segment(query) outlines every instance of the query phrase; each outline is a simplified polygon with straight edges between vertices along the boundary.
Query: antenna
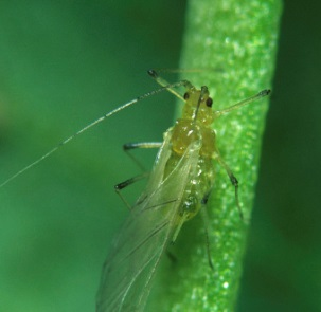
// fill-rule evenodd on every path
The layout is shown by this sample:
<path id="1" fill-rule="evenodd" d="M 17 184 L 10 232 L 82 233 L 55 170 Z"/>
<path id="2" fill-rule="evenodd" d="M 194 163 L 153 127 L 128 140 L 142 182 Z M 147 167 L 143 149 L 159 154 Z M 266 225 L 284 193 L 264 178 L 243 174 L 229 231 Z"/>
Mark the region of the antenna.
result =
<path id="1" fill-rule="evenodd" d="M 26 171 L 32 168 L 41 162 L 49 157 L 60 148 L 64 146 L 74 139 L 77 136 L 93 127 L 98 124 L 102 122 L 107 118 L 114 114 L 119 112 L 126 108 L 131 106 L 146 98 L 157 94 L 163 91 L 168 90 L 172 90 L 172 88 L 176 88 L 185 85 L 185 81 L 180 81 L 175 83 L 167 85 L 155 90 L 146 93 L 133 99 L 126 103 L 106 113 L 89 124 L 76 132 L 63 141 L 58 144 L 53 148 L 36 160 L 18 171 L 13 175 L 9 178 L 0 184 L 0 188 L 1 188 L 18 177 L 19 176 Z"/>

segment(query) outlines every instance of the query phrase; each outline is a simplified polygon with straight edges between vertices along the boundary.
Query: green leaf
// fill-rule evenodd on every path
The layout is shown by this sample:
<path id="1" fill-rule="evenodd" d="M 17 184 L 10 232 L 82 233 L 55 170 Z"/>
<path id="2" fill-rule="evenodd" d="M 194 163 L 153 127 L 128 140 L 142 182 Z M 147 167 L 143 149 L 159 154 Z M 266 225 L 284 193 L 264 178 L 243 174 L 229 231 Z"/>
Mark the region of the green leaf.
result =
<path id="1" fill-rule="evenodd" d="M 238 285 L 242 270 L 242 262 L 245 249 L 247 231 L 250 219 L 260 158 L 260 153 L 266 113 L 268 108 L 268 99 L 264 98 L 219 118 L 214 126 L 217 132 L 217 145 L 222 157 L 233 171 L 239 182 L 239 198 L 245 217 L 245 221 L 240 220 L 234 197 L 234 190 L 224 169 L 215 164 L 218 172 L 209 207 L 210 241 L 210 251 L 214 266 L 214 272 L 209 268 L 203 224 L 200 218 L 184 224 L 183 229 L 173 250 L 178 260 L 174 264 L 170 261 L 165 262 L 150 302 L 150 309 L 158 310 L 191 311 L 233 311 L 237 295 Z M 279 0 L 262 1 L 254 0 L 243 2 L 235 0 L 212 1 L 208 0 L 198 1 L 190 1 L 187 9 L 186 30 L 184 38 L 181 62 L 181 68 L 188 71 L 181 76 L 190 80 L 198 88 L 204 85 L 208 86 L 214 101 L 214 109 L 226 108 L 264 89 L 270 89 L 274 66 L 282 4 Z M 189 69 L 201 70 L 190 74 Z"/>

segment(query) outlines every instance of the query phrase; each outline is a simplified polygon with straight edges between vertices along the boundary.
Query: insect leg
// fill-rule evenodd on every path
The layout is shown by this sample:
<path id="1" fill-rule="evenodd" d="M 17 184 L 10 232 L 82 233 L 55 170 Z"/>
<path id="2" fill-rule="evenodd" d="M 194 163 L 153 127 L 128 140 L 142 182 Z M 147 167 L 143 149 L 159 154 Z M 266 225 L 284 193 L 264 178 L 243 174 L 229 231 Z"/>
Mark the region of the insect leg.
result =
<path id="1" fill-rule="evenodd" d="M 149 142 L 145 143 L 145 142 L 143 143 L 128 143 L 123 145 L 123 148 L 125 151 L 138 148 L 160 148 L 162 143 L 158 142 Z"/>
<path id="2" fill-rule="evenodd" d="M 126 206 L 127 206 L 130 210 L 131 206 L 126 200 L 121 193 L 121 190 L 126 187 L 147 177 L 148 177 L 148 173 L 144 173 L 144 174 L 131 178 L 123 182 L 113 186 L 115 191 L 119 196 Z"/>
<path id="3" fill-rule="evenodd" d="M 177 257 L 171 252 L 166 249 L 165 251 L 166 255 L 168 258 L 173 264 L 177 262 Z"/>
<path id="4" fill-rule="evenodd" d="M 159 149 L 161 147 L 162 143 L 154 142 L 149 142 L 151 143 L 145 142 L 143 143 L 128 143 L 123 145 L 123 148 L 126 153 L 131 159 L 133 162 L 137 164 L 140 169 L 144 172 L 146 171 L 146 170 L 142 164 L 137 159 L 137 158 L 132 155 L 129 151 L 133 149 L 140 148 L 146 149 L 155 148 Z"/>
<path id="5" fill-rule="evenodd" d="M 225 168 L 232 184 L 235 188 L 235 199 L 237 208 L 238 208 L 240 219 L 244 220 L 244 216 L 241 208 L 239 203 L 238 196 L 238 182 L 232 171 L 225 161 L 217 154 L 215 158 L 219 163 L 219 164 Z"/>
<path id="6" fill-rule="evenodd" d="M 129 204 L 125 199 L 121 193 L 121 190 L 126 187 L 130 185 L 147 177 L 148 177 L 148 174 L 143 166 L 129 151 L 130 150 L 138 148 L 160 148 L 162 143 L 158 143 L 154 142 L 152 143 L 128 143 L 123 145 L 123 148 L 126 153 L 133 161 L 135 163 L 141 168 L 143 172 L 146 172 L 144 174 L 131 178 L 114 186 L 114 189 L 121 199 L 130 210 L 131 207 Z"/>
<path id="7" fill-rule="evenodd" d="M 209 264 L 211 269 L 214 270 L 213 262 L 211 257 L 210 248 L 210 244 L 209 233 L 211 233 L 210 228 L 210 226 L 208 222 L 209 220 L 207 207 L 207 203 L 209 198 L 212 191 L 212 188 L 211 188 L 202 199 L 201 204 L 201 210 L 200 210 L 204 226 L 206 235 L 207 247 L 207 251 Z"/>

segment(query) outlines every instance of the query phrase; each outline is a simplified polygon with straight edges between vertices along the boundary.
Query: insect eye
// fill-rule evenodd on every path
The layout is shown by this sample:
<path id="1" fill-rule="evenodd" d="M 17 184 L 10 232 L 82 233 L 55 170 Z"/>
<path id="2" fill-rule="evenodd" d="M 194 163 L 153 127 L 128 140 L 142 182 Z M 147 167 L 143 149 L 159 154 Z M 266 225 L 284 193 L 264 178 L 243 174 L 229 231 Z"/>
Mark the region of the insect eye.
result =
<path id="1" fill-rule="evenodd" d="M 185 92 L 183 96 L 183 97 L 185 100 L 190 98 L 190 94 L 187 92 Z"/>
<path id="2" fill-rule="evenodd" d="M 214 100 L 210 97 L 209 97 L 206 102 L 206 104 L 208 107 L 212 107 L 213 101 Z"/>

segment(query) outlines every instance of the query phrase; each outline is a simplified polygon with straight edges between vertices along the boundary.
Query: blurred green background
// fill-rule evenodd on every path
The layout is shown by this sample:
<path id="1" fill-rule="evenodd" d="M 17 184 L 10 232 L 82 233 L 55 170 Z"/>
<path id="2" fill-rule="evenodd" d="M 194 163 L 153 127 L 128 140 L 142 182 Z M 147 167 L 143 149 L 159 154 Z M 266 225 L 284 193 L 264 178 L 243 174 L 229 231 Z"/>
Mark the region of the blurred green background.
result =
<path id="1" fill-rule="evenodd" d="M 185 1 L 18 1 L 0 1 L 0 181 L 4 180 L 22 167 L 33 161 L 65 138 L 106 112 L 147 91 L 155 89 L 155 84 L 144 72 L 149 68 L 177 68 L 184 22 Z M 98 287 L 102 265 L 112 238 L 128 212 L 113 190 L 113 185 L 141 172 L 122 151 L 122 143 L 142 141 L 160 141 L 164 130 L 172 124 L 175 99 L 172 95 L 163 94 L 141 102 L 137 106 L 119 113 L 64 147 L 51 157 L 0 190 L 0 311 L 93 311 L 95 293 Z M 319 179 L 321 102 L 319 98 L 321 41 L 319 29 L 321 3 L 314 0 L 307 5 L 297 0 L 285 2 L 277 67 L 263 147 L 261 167 L 244 273 L 237 310 L 292 311 L 321 310 L 320 229 Z M 125 190 L 125 197 L 133 201 L 143 185 L 138 184 Z M 148 168 L 152 165 L 155 152 L 137 152 Z"/>

